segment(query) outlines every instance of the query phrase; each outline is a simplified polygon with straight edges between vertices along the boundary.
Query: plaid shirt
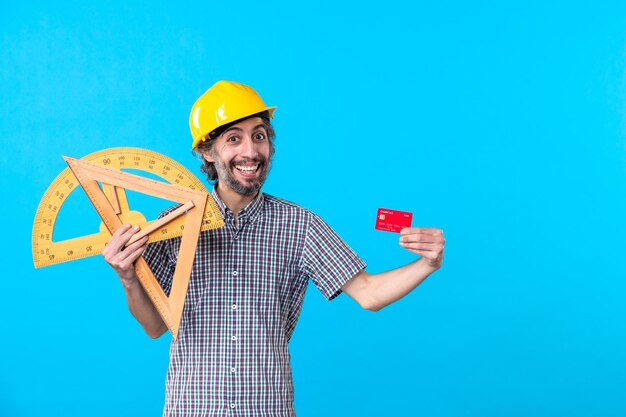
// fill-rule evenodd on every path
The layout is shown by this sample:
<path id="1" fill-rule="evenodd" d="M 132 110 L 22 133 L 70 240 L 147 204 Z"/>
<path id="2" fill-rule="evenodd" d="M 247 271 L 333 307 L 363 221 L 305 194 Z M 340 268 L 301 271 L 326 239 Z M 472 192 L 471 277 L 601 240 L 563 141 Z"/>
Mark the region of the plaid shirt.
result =
<path id="1" fill-rule="evenodd" d="M 212 194 L 225 220 L 225 227 L 204 232 L 200 235 L 177 341 L 173 339 L 170 350 L 170 362 L 166 380 L 166 397 L 164 416 L 294 416 L 293 387 L 288 344 L 300 314 L 309 277 L 329 301 L 340 294 L 342 285 L 366 265 L 319 216 L 292 203 L 261 193 L 239 213 L 237 227 L 232 213 L 214 190 Z M 169 293 L 180 242 L 180 238 L 150 244 L 144 256 L 165 292 Z"/>

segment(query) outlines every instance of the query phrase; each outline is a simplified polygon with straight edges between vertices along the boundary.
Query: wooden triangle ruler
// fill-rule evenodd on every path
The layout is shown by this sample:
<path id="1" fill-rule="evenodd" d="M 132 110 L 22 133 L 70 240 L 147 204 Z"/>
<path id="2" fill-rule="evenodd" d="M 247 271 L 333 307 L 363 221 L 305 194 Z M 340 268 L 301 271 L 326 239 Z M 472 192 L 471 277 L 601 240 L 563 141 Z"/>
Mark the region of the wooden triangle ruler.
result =
<path id="1" fill-rule="evenodd" d="M 164 182 L 125 172 L 85 160 L 64 157 L 71 171 L 71 176 L 66 175 L 51 185 L 40 205 L 35 221 L 33 233 L 33 253 L 36 267 L 92 255 L 93 247 L 78 256 L 73 253 L 89 247 L 90 240 L 105 238 L 107 242 L 112 233 L 128 221 L 130 212 L 125 195 L 125 189 L 177 202 L 180 206 L 162 218 L 149 222 L 139 213 L 134 216 L 142 230 L 134 236 L 133 241 L 146 234 L 153 241 L 182 235 L 178 257 L 169 298 L 163 291 L 144 259 L 140 257 L 135 263 L 135 268 L 141 284 L 173 336 L 177 337 L 199 235 L 200 231 L 223 226 L 223 222 L 214 201 L 206 191 Z M 82 187 L 101 218 L 105 229 L 98 234 L 59 242 L 51 242 L 52 229 L 45 233 L 41 233 L 47 227 L 53 228 L 59 208 L 50 201 L 67 198 L 67 194 L 59 191 L 59 185 L 66 186 L 73 180 Z M 146 157 L 147 162 L 155 162 L 155 154 L 132 148 L 118 148 L 123 150 L 131 149 Z M 165 159 L 171 171 L 176 164 L 171 160 Z M 103 161 L 111 160 L 105 150 Z M 67 252 L 61 252 L 58 259 L 55 255 L 59 250 Z M 187 178 L 178 174 L 178 180 Z M 38 260 L 43 261 L 41 265 L 37 265 Z M 71 186 L 70 191 L 78 187 Z"/>
<path id="2" fill-rule="evenodd" d="M 68 166 L 54 180 L 49 186 L 41 200 L 34 221 L 32 237 L 32 251 L 35 268 L 42 267 L 79 259 L 100 254 L 105 245 L 109 241 L 111 234 L 102 222 L 99 232 L 62 240 L 54 240 L 55 229 L 59 220 L 59 213 L 74 191 L 80 188 L 79 182 Z M 166 182 L 190 189 L 208 193 L 202 182 L 187 169 L 176 161 L 161 154 L 146 149 L 125 147 L 105 149 L 85 156 L 81 160 L 116 169 L 130 169 L 156 177 Z M 131 209 L 124 189 L 120 187 L 113 187 L 107 184 L 102 184 L 103 189 L 123 222 L 139 226 L 144 230 L 151 224 L 142 213 Z M 149 235 L 149 243 L 181 236 L 184 226 L 184 219 L 179 217 Z M 223 220 L 213 199 L 209 197 L 202 224 L 202 231 L 223 226 Z"/>

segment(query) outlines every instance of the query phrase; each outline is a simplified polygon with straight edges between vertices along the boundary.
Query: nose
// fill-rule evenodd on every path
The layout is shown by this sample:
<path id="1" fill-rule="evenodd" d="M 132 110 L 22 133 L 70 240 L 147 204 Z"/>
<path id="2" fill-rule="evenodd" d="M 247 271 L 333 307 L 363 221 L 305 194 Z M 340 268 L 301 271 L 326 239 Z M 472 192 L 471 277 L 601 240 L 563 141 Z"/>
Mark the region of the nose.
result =
<path id="1" fill-rule="evenodd" d="M 240 153 L 242 157 L 250 158 L 251 159 L 257 156 L 257 151 L 256 146 L 251 136 L 246 135 L 244 139 L 242 141 L 240 149 Z"/>

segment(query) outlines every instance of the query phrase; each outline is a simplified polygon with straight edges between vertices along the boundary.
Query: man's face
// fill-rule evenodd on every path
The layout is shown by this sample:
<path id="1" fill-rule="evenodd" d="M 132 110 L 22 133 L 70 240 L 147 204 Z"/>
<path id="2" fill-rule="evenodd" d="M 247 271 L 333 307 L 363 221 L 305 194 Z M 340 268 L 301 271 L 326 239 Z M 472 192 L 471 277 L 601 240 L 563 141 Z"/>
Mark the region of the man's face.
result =
<path id="1" fill-rule="evenodd" d="M 253 117 L 245 120 L 230 127 L 217 138 L 211 151 L 202 154 L 206 160 L 214 163 L 217 173 L 219 182 L 227 186 L 239 194 L 244 195 L 252 195 L 259 191 L 265 180 L 270 168 L 270 145 L 265 125 L 260 117 Z"/>

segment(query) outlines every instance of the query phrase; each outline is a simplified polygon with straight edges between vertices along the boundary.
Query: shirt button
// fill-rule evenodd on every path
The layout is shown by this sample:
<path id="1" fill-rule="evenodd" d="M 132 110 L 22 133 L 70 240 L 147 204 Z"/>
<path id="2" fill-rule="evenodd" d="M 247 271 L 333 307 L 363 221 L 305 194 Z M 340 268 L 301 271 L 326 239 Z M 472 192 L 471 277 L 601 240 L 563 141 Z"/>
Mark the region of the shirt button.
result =
<path id="1" fill-rule="evenodd" d="M 233 335 L 231 338 L 232 341 L 236 341 L 237 339 L 237 337 Z"/>
<path id="2" fill-rule="evenodd" d="M 236 372 L 236 368 L 233 367 L 230 369 L 231 373 L 235 373 Z"/>
<path id="3" fill-rule="evenodd" d="M 232 309 L 235 310 L 236 310 L 237 306 L 236 304 L 232 304 Z"/>
<path id="4" fill-rule="evenodd" d="M 233 403 L 230 404 L 231 409 L 234 409 L 235 408 L 235 404 Z"/>
<path id="5" fill-rule="evenodd" d="M 232 274 L 233 276 L 237 276 L 238 274 L 238 272 L 237 271 L 233 271 Z"/>

